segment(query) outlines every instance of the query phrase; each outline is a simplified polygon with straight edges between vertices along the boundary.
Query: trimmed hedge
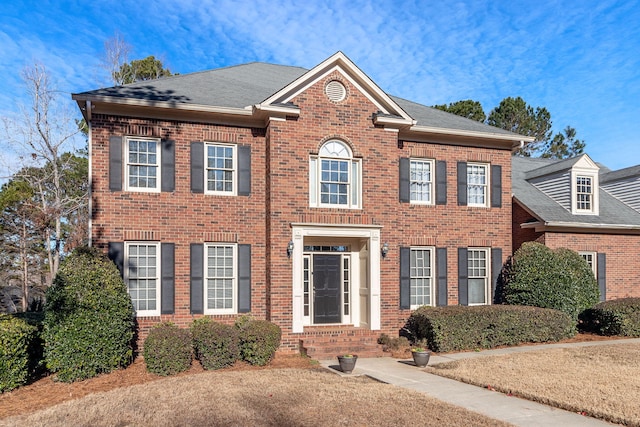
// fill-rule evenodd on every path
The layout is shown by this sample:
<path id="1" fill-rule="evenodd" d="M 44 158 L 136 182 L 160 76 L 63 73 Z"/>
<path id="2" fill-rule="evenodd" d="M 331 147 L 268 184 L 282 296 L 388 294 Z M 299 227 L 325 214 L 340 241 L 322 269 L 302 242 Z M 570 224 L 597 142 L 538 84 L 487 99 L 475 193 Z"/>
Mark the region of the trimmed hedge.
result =
<path id="1" fill-rule="evenodd" d="M 29 324 L 24 320 L 8 315 L 0 315 L 0 393 L 14 389 L 26 383 L 34 369 L 37 363 L 37 355 L 40 342 L 37 328 Z"/>
<path id="2" fill-rule="evenodd" d="M 556 341 L 576 335 L 575 322 L 566 314 L 557 310 L 522 306 L 495 305 L 491 306 L 472 306 L 422 307 L 413 312 L 406 327 L 413 335 L 415 340 L 426 339 L 431 349 L 436 352 L 445 352 L 483 348 L 491 348 L 502 345 L 516 345 L 528 342 L 545 342 Z"/>
<path id="3" fill-rule="evenodd" d="M 580 316 L 580 328 L 586 331 L 604 335 L 640 337 L 640 298 L 621 298 L 623 299 L 612 300 L 599 303 L 593 307 L 584 311 Z"/>
<path id="4" fill-rule="evenodd" d="M 272 360 L 280 344 L 281 334 L 281 330 L 277 325 L 265 320 L 245 320 L 241 318 L 237 324 L 239 330 L 241 358 L 245 361 L 253 365 L 264 366 Z"/>
<path id="5" fill-rule="evenodd" d="M 199 360 L 204 369 L 211 370 L 219 369 L 234 364 L 240 357 L 238 328 L 228 325 L 212 321 L 210 318 L 204 317 L 194 321 L 191 326 L 191 332 L 194 352 L 197 360 Z"/>
<path id="6" fill-rule="evenodd" d="M 66 258 L 61 265 L 52 287 L 47 290 L 43 334 L 45 345 L 44 355 L 47 368 L 57 374 L 57 380 L 68 382 L 85 379 L 123 367 L 131 363 L 133 355 L 134 312 L 131 300 L 117 268 L 105 255 L 92 248 L 79 248 Z"/>
<path id="7" fill-rule="evenodd" d="M 165 322 L 154 325 L 144 343 L 143 355 L 147 370 L 155 374 L 165 376 L 176 374 L 187 370 L 190 368 L 192 360 L 192 348 L 191 335 L 189 330 L 180 328 L 169 322 Z"/>
<path id="8" fill-rule="evenodd" d="M 498 302 L 505 302 L 512 305 L 522 305 L 556 309 L 564 312 L 577 321 L 579 313 L 599 302 L 599 289 L 591 268 L 577 252 L 565 248 L 561 248 L 554 251 L 541 244 L 534 242 L 526 242 L 515 253 L 511 262 L 507 264 L 505 270 L 502 275 L 504 282 L 502 286 L 502 295 L 498 295 Z"/>

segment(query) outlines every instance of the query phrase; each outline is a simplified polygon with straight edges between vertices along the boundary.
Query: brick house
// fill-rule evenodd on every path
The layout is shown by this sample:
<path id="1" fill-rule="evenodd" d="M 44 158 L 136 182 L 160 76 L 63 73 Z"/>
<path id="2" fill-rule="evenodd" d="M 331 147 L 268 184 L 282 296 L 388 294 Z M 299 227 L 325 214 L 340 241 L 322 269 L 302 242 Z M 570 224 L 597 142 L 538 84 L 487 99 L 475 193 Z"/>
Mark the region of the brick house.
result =
<path id="1" fill-rule="evenodd" d="M 109 253 L 120 268 L 135 306 L 141 340 L 153 324 L 166 319 L 186 328 L 195 317 L 208 316 L 229 324 L 244 312 L 277 323 L 283 330 L 282 352 L 303 350 L 314 357 L 333 356 L 338 351 L 369 352 L 380 333 L 397 334 L 413 308 L 421 305 L 490 304 L 496 276 L 512 249 L 512 149 L 531 139 L 388 95 L 340 51 L 312 69 L 254 63 L 91 91 L 72 95 L 90 126 L 91 244 Z"/>
<path id="2" fill-rule="evenodd" d="M 563 160 L 536 159 L 514 157 L 512 161 L 513 173 L 513 251 L 517 250 L 524 241 L 538 241 L 553 249 L 563 247 L 578 251 L 591 266 L 598 281 L 602 300 L 629 297 L 640 297 L 640 287 L 637 282 L 637 273 L 640 268 L 640 261 L 637 255 L 640 250 L 640 166 L 613 171 L 594 162 L 586 153 L 574 158 Z"/>

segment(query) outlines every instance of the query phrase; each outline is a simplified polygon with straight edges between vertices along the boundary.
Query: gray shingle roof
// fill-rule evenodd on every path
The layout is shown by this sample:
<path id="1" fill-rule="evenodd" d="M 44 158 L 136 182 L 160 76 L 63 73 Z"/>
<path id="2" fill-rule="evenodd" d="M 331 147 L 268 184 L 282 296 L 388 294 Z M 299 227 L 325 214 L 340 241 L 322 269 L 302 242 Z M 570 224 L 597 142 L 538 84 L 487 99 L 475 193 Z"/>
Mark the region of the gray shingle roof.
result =
<path id="1" fill-rule="evenodd" d="M 149 101 L 157 101 L 208 106 L 239 108 L 243 109 L 262 102 L 310 70 L 298 67 L 253 62 L 246 64 L 147 81 L 139 82 L 126 85 L 84 92 L 76 95 L 92 97 L 96 96 L 123 99 L 128 98 Z M 512 136 L 516 135 L 511 132 L 491 126 L 400 98 L 391 96 L 393 100 L 416 121 L 418 126 L 422 126 Z"/>
<path id="2" fill-rule="evenodd" d="M 599 225 L 628 226 L 640 226 L 640 214 L 633 209 L 599 188 L 599 215 L 574 215 L 540 190 L 526 180 L 528 176 L 539 176 L 534 172 L 538 170 L 555 168 L 554 164 L 562 163 L 560 170 L 566 169 L 571 162 L 534 158 L 512 157 L 512 191 L 517 200 L 533 213 L 542 221 L 546 223 L 589 224 L 594 226 Z"/>
<path id="3" fill-rule="evenodd" d="M 628 178 L 636 177 L 640 177 L 640 165 L 630 167 L 626 168 L 601 174 L 600 179 L 601 183 L 611 182 Z"/>

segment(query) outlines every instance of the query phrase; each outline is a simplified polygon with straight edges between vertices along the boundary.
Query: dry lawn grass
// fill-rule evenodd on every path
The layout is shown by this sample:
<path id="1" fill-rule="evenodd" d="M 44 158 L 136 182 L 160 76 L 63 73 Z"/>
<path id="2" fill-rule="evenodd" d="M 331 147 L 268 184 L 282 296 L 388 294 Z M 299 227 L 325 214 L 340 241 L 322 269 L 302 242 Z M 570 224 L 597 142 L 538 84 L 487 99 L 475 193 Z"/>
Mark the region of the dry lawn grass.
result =
<path id="1" fill-rule="evenodd" d="M 22 416 L 0 419 L 0 425 L 43 426 L 189 426 L 197 425 L 210 426 L 250 425 L 255 426 L 370 426 L 411 425 L 417 421 L 423 426 L 492 426 L 509 425 L 452 405 L 446 404 L 419 393 L 384 384 L 362 377 L 342 378 L 332 373 L 316 369 L 270 369 L 257 371 L 217 371 L 170 378 L 94 394 Z"/>
<path id="2" fill-rule="evenodd" d="M 549 349 L 541 351 L 468 359 L 436 365 L 427 368 L 428 372 L 518 396 L 531 400 L 610 421 L 631 426 L 640 426 L 640 344 L 619 344 L 567 349 Z"/>

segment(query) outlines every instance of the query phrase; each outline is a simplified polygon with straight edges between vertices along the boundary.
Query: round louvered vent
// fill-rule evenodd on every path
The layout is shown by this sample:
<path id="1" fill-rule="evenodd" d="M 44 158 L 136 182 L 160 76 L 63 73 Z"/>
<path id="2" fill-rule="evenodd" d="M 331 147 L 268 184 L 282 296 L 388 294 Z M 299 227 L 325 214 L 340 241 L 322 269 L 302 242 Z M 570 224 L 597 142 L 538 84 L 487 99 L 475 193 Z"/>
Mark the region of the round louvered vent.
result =
<path id="1" fill-rule="evenodd" d="M 326 85 L 325 92 L 327 96 L 330 100 L 334 102 L 338 102 L 344 100 L 346 96 L 346 89 L 344 85 L 340 82 L 336 80 L 333 80 Z"/>

